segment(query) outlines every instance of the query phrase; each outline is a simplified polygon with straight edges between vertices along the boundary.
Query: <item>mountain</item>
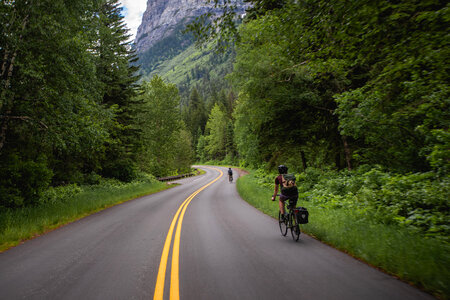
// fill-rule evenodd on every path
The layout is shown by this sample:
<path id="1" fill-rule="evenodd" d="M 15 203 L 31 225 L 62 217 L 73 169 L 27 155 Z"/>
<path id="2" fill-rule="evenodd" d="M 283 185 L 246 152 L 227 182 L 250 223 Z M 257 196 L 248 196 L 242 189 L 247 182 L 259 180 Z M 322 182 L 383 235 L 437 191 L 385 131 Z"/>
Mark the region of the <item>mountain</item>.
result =
<path id="1" fill-rule="evenodd" d="M 211 81 L 215 77 L 223 79 L 224 75 L 231 70 L 231 59 L 233 51 L 220 55 L 208 49 L 200 50 L 194 47 L 194 40 L 191 34 L 183 34 L 185 26 L 199 16 L 206 13 L 220 14 L 220 9 L 204 0 L 148 0 L 147 7 L 138 30 L 135 41 L 135 47 L 141 67 L 141 74 L 144 80 L 157 74 L 169 81 L 177 84 L 182 95 L 188 93 L 190 86 Z M 243 14 L 247 5 L 242 0 L 229 1 L 237 6 L 237 14 Z"/>
<path id="2" fill-rule="evenodd" d="M 138 29 L 135 41 L 137 53 L 142 53 L 149 49 L 159 41 L 172 35 L 181 27 L 190 22 L 197 17 L 203 14 L 212 13 L 220 15 L 220 8 L 215 8 L 213 3 L 207 3 L 210 1 L 200 0 L 148 0 L 146 10 L 143 15 L 142 22 Z M 237 4 L 238 13 L 244 13 L 246 5 L 244 5 L 242 0 L 231 0 L 229 4 Z"/>

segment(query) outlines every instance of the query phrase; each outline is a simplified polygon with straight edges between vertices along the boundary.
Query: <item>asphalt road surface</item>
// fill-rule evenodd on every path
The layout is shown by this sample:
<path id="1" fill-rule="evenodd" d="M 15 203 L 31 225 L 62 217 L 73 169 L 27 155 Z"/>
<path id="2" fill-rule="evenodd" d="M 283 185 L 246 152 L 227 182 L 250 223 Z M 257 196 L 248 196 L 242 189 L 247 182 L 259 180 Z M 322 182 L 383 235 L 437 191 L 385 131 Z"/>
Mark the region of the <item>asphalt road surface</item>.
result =
<path id="1" fill-rule="evenodd" d="M 181 185 L 168 190 L 127 202 L 95 214 L 34 239 L 0 254 L 0 299 L 236 299 L 429 299 L 433 297 L 309 237 L 302 234 L 298 242 L 294 242 L 289 234 L 285 237 L 281 236 L 277 220 L 263 214 L 239 198 L 235 183 L 228 183 L 225 168 L 205 168 L 207 174 L 180 180 Z M 235 180 L 239 176 L 235 170 Z"/>

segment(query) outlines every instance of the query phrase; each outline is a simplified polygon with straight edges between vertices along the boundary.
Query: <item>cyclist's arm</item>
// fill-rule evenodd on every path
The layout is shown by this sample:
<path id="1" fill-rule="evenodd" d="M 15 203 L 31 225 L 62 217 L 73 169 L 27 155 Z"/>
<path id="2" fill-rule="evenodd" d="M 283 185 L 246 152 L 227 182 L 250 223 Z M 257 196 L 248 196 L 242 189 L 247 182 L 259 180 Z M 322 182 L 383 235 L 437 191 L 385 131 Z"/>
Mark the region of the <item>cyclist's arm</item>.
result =
<path id="1" fill-rule="evenodd" d="M 272 201 L 274 201 L 276 197 L 276 196 L 278 193 L 278 185 L 276 182 L 275 186 L 274 193 L 272 197 Z"/>

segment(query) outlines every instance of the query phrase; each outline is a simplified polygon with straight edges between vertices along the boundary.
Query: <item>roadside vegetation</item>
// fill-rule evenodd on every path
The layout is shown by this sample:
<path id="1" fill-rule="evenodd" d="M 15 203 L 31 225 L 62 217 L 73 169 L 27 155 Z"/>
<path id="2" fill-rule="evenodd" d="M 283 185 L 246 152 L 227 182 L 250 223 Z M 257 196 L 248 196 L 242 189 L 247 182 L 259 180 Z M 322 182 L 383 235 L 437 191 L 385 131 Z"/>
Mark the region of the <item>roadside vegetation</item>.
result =
<path id="1" fill-rule="evenodd" d="M 249 6 L 242 22 L 234 22 L 233 9 L 225 11 L 222 21 L 191 26 L 195 38 L 209 46 L 215 37 L 223 47 L 231 40 L 235 43 L 223 54 L 201 50 L 182 44 L 191 37 L 177 36 L 156 47 L 158 51 L 141 55 L 140 59 L 148 64 L 141 69 L 125 26 L 119 0 L 79 0 L 68 6 L 64 0 L 0 1 L 0 42 L 0 236 L 2 249 L 95 211 L 167 187 L 150 178 L 187 173 L 194 161 L 235 165 L 257 170 L 237 183 L 243 197 L 268 214 L 275 215 L 277 207 L 268 201 L 277 164 L 284 164 L 299 176 L 300 200 L 311 212 L 311 223 L 304 227 L 307 232 L 372 264 L 443 297 L 449 297 L 448 277 L 449 251 L 450 113 L 448 48 L 449 6 L 446 1 L 359 1 L 351 3 L 335 0 L 276 1 L 268 0 L 248 0 Z M 229 5 L 228 1 L 213 0 L 216 5 Z"/>
<path id="2" fill-rule="evenodd" d="M 152 176 L 126 183 L 111 179 L 103 180 L 98 184 L 86 186 L 80 186 L 75 184 L 61 187 L 51 188 L 45 191 L 39 199 L 39 203 L 33 205 L 20 208 L 4 208 L 0 207 L 0 252 L 17 245 L 23 241 L 26 240 L 104 209 L 127 201 L 139 197 L 157 192 L 168 188 L 171 186 L 158 181 Z"/>
<path id="3" fill-rule="evenodd" d="M 450 295 L 449 281 L 450 273 L 448 267 L 450 259 L 449 228 L 446 223 L 449 217 L 447 201 L 450 186 L 448 180 L 437 183 L 426 176 L 408 175 L 397 175 L 383 172 L 378 168 L 367 168 L 356 173 L 323 171 L 316 169 L 309 169 L 297 176 L 300 195 L 298 205 L 306 207 L 310 213 L 309 223 L 301 227 L 304 232 L 330 245 L 400 278 L 444 299 Z M 273 190 L 273 179 L 276 175 L 259 170 L 238 179 L 237 186 L 240 195 L 253 206 L 274 218 L 278 217 L 278 204 L 270 200 Z M 277 233 L 276 227 L 273 234 Z"/>
<path id="4" fill-rule="evenodd" d="M 253 1 L 241 25 L 237 27 L 221 21 L 216 27 L 198 22 L 193 31 L 199 42 L 215 39 L 220 44 L 232 38 L 236 51 L 233 71 L 229 77 L 235 97 L 230 110 L 226 101 L 217 103 L 204 118 L 204 129 L 195 139 L 197 160 L 209 162 L 223 161 L 258 171 L 238 181 L 238 188 L 243 198 L 269 215 L 277 216 L 277 205 L 270 201 L 276 169 L 279 164 L 287 165 L 290 172 L 297 174 L 300 193 L 300 203 L 311 211 L 311 221 L 304 229 L 317 238 L 443 298 L 450 298 L 449 280 L 450 192 L 450 160 L 448 56 L 448 43 L 445 37 L 449 23 L 448 4 L 442 1 L 427 2 L 419 1 L 360 1 L 351 4 L 333 0 L 269 1 Z M 223 20 L 231 18 L 231 13 L 223 16 Z M 213 1 L 220 7 L 221 1 Z"/>
<path id="5" fill-rule="evenodd" d="M 155 76 L 147 82 L 139 82 L 137 59 L 125 24 L 121 5 L 118 0 L 81 0 L 69 5 L 63 0 L 44 0 L 40 1 L 0 1 L 0 16 L 3 20 L 0 27 L 0 124 L 0 207 L 18 209 L 39 204 L 46 190 L 69 185 L 96 185 L 101 178 L 115 179 L 125 183 L 138 179 L 141 172 L 160 177 L 189 172 L 194 156 L 191 136 L 180 114 L 180 95 L 177 87 Z"/>

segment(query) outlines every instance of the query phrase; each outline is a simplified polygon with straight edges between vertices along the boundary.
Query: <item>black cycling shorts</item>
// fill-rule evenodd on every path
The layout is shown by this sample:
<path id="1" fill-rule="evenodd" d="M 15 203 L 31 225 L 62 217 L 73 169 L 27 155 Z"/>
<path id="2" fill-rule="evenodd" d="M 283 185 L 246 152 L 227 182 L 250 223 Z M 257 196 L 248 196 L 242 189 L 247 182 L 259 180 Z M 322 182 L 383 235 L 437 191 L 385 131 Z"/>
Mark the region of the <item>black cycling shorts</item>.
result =
<path id="1" fill-rule="evenodd" d="M 293 208 L 295 208 L 298 200 L 298 196 L 286 196 L 282 194 L 281 193 L 280 198 L 279 196 L 280 201 L 285 202 L 287 200 L 289 200 L 289 206 Z"/>

